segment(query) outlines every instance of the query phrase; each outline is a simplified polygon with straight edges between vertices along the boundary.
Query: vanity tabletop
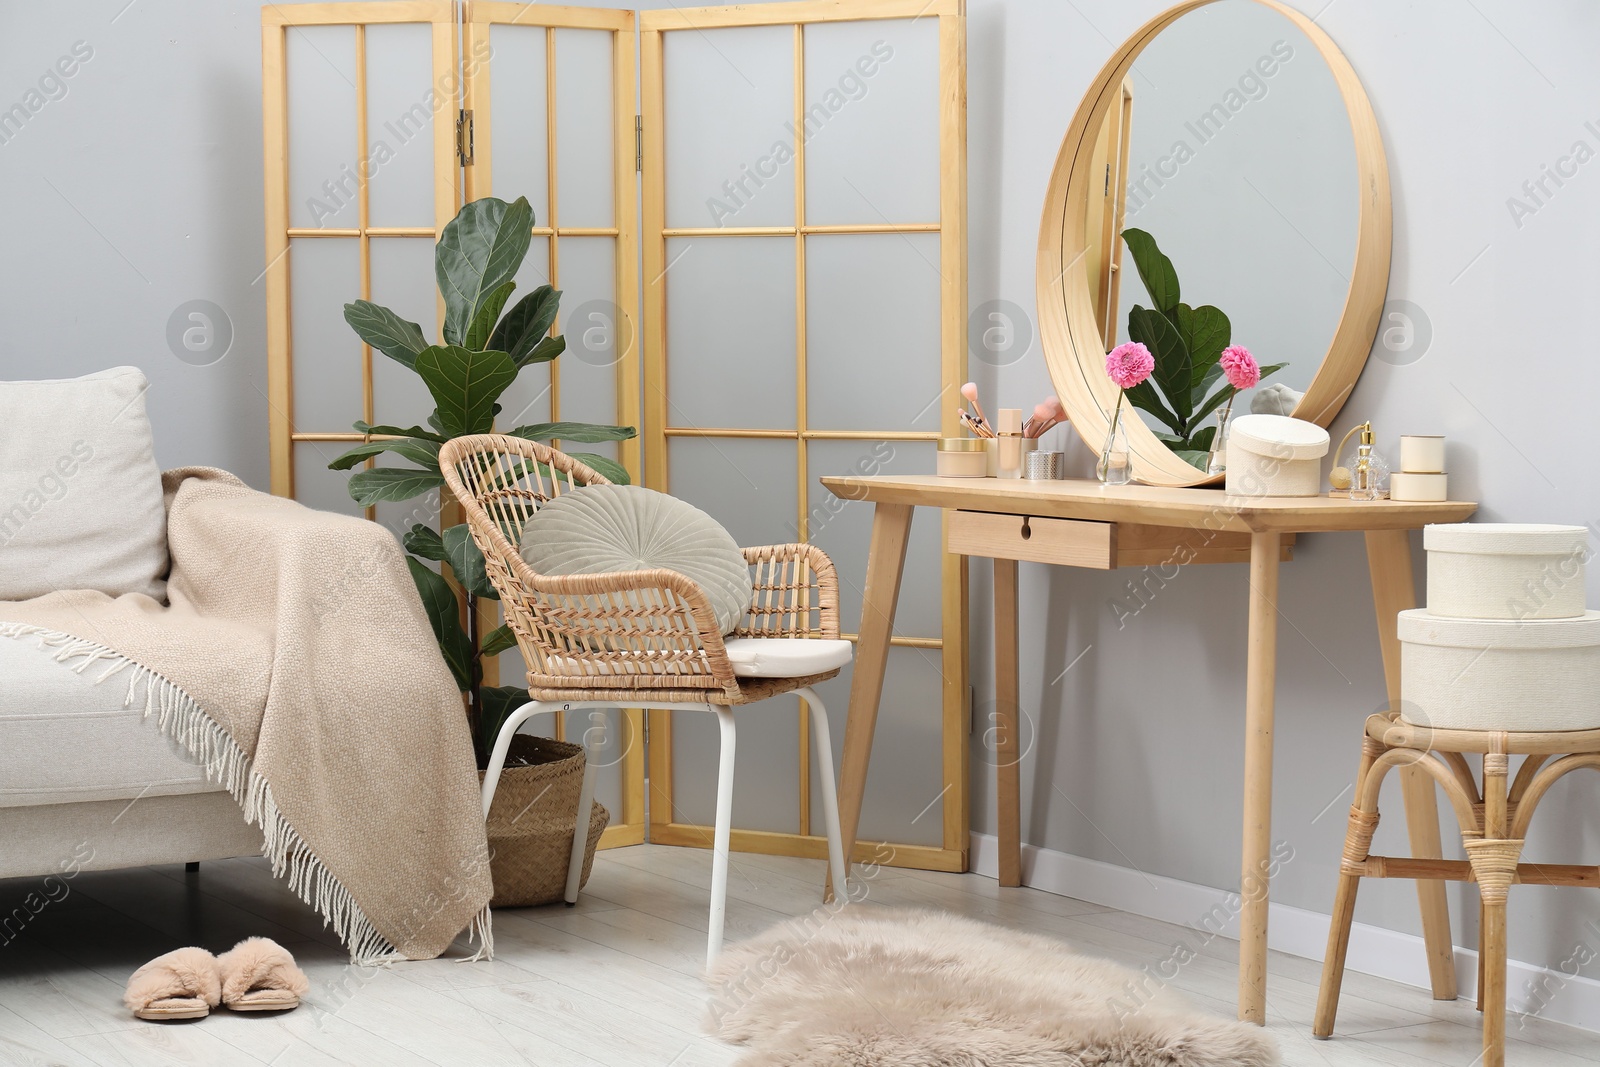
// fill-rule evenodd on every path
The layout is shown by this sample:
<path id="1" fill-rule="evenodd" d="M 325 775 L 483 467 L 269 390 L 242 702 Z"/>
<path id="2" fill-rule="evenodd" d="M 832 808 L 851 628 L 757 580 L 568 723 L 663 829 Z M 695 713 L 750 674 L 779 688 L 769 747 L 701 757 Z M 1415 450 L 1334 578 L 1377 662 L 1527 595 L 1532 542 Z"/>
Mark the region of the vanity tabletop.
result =
<path id="1" fill-rule="evenodd" d="M 841 499 L 1075 519 L 1250 532 L 1315 532 L 1319 531 L 1413 529 L 1429 524 L 1463 522 L 1478 509 L 1475 502 L 1402 502 L 1386 500 L 1362 502 L 1332 497 L 1262 497 L 1230 495 L 1219 489 L 1163 487 L 1138 485 L 1106 486 L 1094 480 L 1074 479 L 1048 481 L 984 478 L 946 478 L 934 476 L 842 476 L 822 476 L 819 481 Z"/>

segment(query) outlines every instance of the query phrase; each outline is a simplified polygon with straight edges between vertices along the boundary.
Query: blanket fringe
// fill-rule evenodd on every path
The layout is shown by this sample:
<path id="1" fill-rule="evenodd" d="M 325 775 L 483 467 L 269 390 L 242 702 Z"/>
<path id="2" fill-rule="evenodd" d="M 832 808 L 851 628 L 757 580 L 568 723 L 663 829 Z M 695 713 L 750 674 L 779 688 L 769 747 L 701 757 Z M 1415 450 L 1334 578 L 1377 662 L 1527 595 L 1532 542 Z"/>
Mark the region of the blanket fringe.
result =
<path id="1" fill-rule="evenodd" d="M 327 869 L 277 807 L 269 782 L 253 770 L 250 759 L 231 737 L 189 694 L 166 678 L 103 645 L 46 628 L 20 623 L 0 623 L 0 636 L 16 639 L 38 637 L 40 648 L 52 649 L 55 660 L 82 675 L 97 664 L 106 665 L 95 685 L 126 672 L 129 682 L 123 706 L 136 707 L 142 690 L 145 718 L 155 716 L 158 726 L 202 766 L 208 778 L 228 791 L 240 806 L 247 822 L 263 829 L 263 855 L 270 861 L 273 876 L 286 879 L 289 889 L 319 913 L 349 949 L 353 964 L 384 965 L 404 959 L 366 916 L 348 889 Z M 481 940 L 481 949 L 471 960 L 492 958 L 493 946 L 490 911 L 486 906 L 469 924 L 469 940 Z"/>

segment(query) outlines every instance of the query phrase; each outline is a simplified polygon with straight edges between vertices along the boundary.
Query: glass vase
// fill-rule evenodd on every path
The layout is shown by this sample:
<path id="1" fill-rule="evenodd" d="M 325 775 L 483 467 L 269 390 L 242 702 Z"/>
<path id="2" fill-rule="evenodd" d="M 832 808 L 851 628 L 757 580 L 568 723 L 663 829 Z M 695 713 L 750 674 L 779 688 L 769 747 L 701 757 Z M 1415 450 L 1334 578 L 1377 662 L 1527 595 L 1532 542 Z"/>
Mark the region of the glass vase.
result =
<path id="1" fill-rule="evenodd" d="M 1106 485 L 1127 485 L 1131 480 L 1131 467 L 1129 447 L 1120 404 L 1115 409 L 1096 468 L 1097 478 Z"/>
<path id="2" fill-rule="evenodd" d="M 1218 413 L 1216 428 L 1208 458 L 1207 475 L 1225 474 L 1226 469 L 1226 457 L 1227 437 L 1231 422 L 1231 402 Z"/>

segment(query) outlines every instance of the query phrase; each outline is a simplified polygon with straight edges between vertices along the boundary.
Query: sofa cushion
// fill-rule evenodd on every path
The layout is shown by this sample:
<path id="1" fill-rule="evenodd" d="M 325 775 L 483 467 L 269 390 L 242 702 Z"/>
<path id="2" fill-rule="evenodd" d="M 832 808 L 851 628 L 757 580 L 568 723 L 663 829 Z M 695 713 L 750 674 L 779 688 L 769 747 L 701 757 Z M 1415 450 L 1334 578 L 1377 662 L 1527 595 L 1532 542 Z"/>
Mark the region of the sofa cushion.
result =
<path id="1" fill-rule="evenodd" d="M 0 382 L 0 600 L 26 600 L 58 590 L 89 589 L 115 596 L 133 592 L 164 599 L 167 566 L 166 521 L 162 487 L 145 406 L 146 377 L 134 367 L 121 367 L 76 379 Z"/>
<path id="2" fill-rule="evenodd" d="M 125 673 L 95 684 L 105 671 L 106 663 L 91 663 L 83 673 L 55 661 L 53 650 L 39 647 L 38 637 L 0 638 L 0 764 L 0 808 L 207 792 L 219 788 L 161 731 L 154 718 L 144 719 L 142 697 L 132 709 L 122 706 L 129 690 Z"/>

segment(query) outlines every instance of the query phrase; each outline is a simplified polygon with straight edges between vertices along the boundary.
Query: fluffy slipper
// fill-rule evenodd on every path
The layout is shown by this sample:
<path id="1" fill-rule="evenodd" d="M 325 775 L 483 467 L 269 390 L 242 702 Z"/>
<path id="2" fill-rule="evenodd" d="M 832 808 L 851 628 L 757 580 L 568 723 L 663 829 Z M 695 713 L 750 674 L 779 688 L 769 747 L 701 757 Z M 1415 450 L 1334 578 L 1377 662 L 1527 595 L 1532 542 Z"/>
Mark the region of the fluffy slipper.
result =
<path id="1" fill-rule="evenodd" d="M 125 993 L 124 1002 L 137 1018 L 156 1021 L 203 1018 L 219 1003 L 222 995 L 217 957 L 198 947 L 184 947 L 165 954 L 141 966 L 130 978 Z"/>
<path id="2" fill-rule="evenodd" d="M 236 1011 L 275 1011 L 293 1009 L 309 989 L 308 978 L 295 964 L 292 955 L 275 941 L 254 936 L 239 943 L 216 959 L 221 979 L 221 999 L 224 1006 Z"/>

